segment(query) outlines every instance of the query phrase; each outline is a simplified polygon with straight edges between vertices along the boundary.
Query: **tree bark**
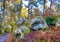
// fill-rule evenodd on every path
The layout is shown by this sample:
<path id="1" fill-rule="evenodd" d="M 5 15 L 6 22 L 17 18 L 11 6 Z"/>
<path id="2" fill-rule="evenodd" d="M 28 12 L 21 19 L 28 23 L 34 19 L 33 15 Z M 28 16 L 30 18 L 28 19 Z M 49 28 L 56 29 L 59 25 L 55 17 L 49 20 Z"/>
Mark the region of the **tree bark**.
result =
<path id="1" fill-rule="evenodd" d="M 51 0 L 50 9 L 52 6 L 52 0 Z"/>
<path id="2" fill-rule="evenodd" d="M 29 17 L 30 12 L 30 10 L 29 12 L 30 8 L 29 10 L 30 2 L 29 0 L 28 7 L 28 21 L 30 19 L 30 15 Z"/>
<path id="3" fill-rule="evenodd" d="M 5 5 L 6 0 L 3 0 L 3 14 L 2 12 L 3 19 L 4 17 Z"/>
<path id="4" fill-rule="evenodd" d="M 20 16 L 22 7 L 22 0 L 21 0 L 20 4 L 21 3 L 19 11 L 18 18 L 19 20 Z"/>
<path id="5" fill-rule="evenodd" d="M 45 4 L 46 0 L 44 0 L 44 5 L 43 14 L 45 14 Z"/>
<path id="6" fill-rule="evenodd" d="M 51 0 L 50 9 L 50 14 L 52 14 L 51 11 L 52 4 L 52 0 Z"/>

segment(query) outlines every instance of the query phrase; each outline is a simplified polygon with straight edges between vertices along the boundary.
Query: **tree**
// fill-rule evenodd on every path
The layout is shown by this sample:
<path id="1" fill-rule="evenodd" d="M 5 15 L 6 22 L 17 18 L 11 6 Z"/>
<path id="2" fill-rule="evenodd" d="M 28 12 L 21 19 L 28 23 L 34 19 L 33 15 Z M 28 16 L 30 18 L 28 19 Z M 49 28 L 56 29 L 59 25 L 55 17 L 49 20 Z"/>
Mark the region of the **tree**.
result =
<path id="1" fill-rule="evenodd" d="M 20 2 L 20 8 L 18 8 L 19 11 L 18 18 L 20 18 L 20 15 L 22 7 L 22 0 Z"/>
<path id="2" fill-rule="evenodd" d="M 52 4 L 53 1 L 51 0 L 50 9 L 50 10 L 51 11 Z M 50 12 L 50 14 L 52 13 Z"/>
<path id="3" fill-rule="evenodd" d="M 28 19 L 30 19 L 30 14 L 32 14 L 31 11 L 32 13 L 31 9 L 32 9 L 31 3 L 33 5 L 37 4 L 35 2 L 35 0 L 29 0 L 28 7 Z"/>
<path id="4" fill-rule="evenodd" d="M 46 0 L 44 0 L 44 5 L 43 14 L 45 14 L 45 4 Z"/>
<path id="5" fill-rule="evenodd" d="M 28 7 L 28 19 L 30 19 L 30 14 L 32 14 L 32 12 L 33 6 L 37 7 L 37 5 L 36 0 L 29 0 Z"/>
<path id="6" fill-rule="evenodd" d="M 2 12 L 3 19 L 4 17 L 5 5 L 6 0 L 3 0 L 3 14 Z"/>

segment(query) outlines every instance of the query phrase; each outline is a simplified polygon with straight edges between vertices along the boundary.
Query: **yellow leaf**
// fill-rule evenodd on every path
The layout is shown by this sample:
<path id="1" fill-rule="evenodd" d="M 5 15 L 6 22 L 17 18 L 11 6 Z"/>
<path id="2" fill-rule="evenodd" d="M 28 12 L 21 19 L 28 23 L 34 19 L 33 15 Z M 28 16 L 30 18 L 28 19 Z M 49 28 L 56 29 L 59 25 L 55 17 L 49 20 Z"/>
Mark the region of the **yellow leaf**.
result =
<path id="1" fill-rule="evenodd" d="M 28 16 L 28 11 L 24 8 L 22 8 L 20 16 L 23 17 L 27 18 Z"/>
<path id="2" fill-rule="evenodd" d="M 19 2 L 17 3 L 21 2 L 21 0 L 16 0 Z"/>
<path id="3" fill-rule="evenodd" d="M 6 4 L 9 4 L 8 0 L 7 2 L 6 0 Z"/>

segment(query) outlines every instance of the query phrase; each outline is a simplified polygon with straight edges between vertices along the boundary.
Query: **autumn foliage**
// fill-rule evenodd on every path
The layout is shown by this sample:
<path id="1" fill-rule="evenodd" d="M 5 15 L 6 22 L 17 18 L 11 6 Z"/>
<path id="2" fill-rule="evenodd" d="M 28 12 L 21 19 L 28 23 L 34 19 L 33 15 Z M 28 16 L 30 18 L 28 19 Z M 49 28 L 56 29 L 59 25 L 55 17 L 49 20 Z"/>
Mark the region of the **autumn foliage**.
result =
<path id="1" fill-rule="evenodd" d="M 37 40 L 42 40 L 40 41 L 45 40 L 47 42 L 60 42 L 60 26 L 58 26 L 56 27 L 51 28 L 47 31 L 35 31 L 30 33 L 24 36 L 26 37 L 22 40 L 25 40 L 28 42 L 35 42 Z M 20 41 L 22 42 L 24 41 Z"/>

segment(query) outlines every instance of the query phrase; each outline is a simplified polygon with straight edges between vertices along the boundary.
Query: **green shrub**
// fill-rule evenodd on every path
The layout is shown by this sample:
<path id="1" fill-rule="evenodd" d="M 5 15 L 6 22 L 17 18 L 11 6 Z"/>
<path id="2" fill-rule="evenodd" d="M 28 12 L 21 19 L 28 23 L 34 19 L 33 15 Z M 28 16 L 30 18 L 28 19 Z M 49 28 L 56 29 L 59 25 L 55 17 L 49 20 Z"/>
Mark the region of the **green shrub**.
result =
<path id="1" fill-rule="evenodd" d="M 2 27 L 0 23 L 0 34 L 2 34 Z"/>
<path id="2" fill-rule="evenodd" d="M 48 16 L 45 18 L 47 24 L 49 24 L 47 25 L 51 27 L 56 25 L 55 24 L 57 20 L 57 18 L 56 17 Z"/>
<path id="3" fill-rule="evenodd" d="M 2 34 L 2 28 L 0 28 L 0 34 Z"/>
<path id="4" fill-rule="evenodd" d="M 4 33 L 8 33 L 11 29 L 9 28 L 4 28 Z"/>

